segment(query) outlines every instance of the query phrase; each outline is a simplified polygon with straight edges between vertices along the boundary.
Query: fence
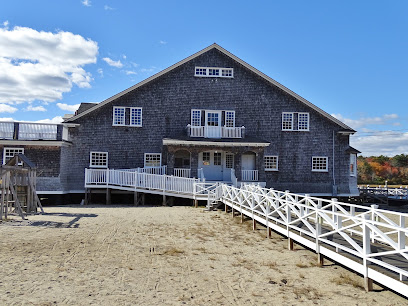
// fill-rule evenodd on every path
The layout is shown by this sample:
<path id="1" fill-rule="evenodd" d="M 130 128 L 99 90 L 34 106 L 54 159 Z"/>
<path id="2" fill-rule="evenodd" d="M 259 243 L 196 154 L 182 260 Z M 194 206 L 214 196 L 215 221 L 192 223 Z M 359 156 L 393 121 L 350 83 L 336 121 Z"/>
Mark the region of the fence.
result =
<path id="1" fill-rule="evenodd" d="M 404 296 L 408 297 L 408 285 L 405 281 L 408 276 L 408 252 L 407 243 L 408 230 L 405 222 L 408 214 L 399 213 L 385 210 L 379 210 L 377 204 L 369 207 L 339 202 L 335 199 L 327 200 L 268 189 L 254 185 L 244 184 L 239 188 L 224 184 L 217 188 L 222 188 L 222 194 L 221 201 L 234 209 L 239 211 L 260 223 L 314 250 L 318 253 L 326 256 L 346 266 L 365 277 L 391 288 Z"/>

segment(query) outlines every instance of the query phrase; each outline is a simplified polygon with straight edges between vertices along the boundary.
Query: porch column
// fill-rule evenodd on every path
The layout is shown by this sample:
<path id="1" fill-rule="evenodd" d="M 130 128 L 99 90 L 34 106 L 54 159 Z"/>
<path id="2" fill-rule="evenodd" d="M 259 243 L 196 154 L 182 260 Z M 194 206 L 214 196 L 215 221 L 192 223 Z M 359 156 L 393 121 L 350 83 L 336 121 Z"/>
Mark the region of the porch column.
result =
<path id="1" fill-rule="evenodd" d="M 190 152 L 190 161 L 191 177 L 193 177 L 197 178 L 198 176 L 198 159 L 199 151 L 197 150 L 193 150 L 193 148 Z"/>
<path id="2" fill-rule="evenodd" d="M 169 175 L 173 175 L 174 171 L 175 154 L 174 156 L 175 150 L 171 148 L 170 149 L 167 145 L 166 156 L 167 154 L 167 174 Z"/>
<path id="3" fill-rule="evenodd" d="M 242 154 L 245 152 L 241 149 L 237 152 L 236 152 L 234 160 L 235 160 L 235 173 L 238 181 L 242 181 Z"/>

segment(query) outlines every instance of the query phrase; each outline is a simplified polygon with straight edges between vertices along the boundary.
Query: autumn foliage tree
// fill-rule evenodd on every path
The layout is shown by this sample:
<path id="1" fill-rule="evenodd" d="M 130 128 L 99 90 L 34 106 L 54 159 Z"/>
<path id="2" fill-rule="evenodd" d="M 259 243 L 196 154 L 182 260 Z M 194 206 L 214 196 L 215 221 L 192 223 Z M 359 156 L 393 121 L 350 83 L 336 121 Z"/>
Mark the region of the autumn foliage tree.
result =
<path id="1" fill-rule="evenodd" d="M 358 178 L 358 184 L 385 184 L 385 181 L 387 181 L 389 185 L 408 185 L 408 155 L 401 154 L 393 157 L 382 156 L 384 155 L 367 157 L 359 156 L 357 160 Z"/>

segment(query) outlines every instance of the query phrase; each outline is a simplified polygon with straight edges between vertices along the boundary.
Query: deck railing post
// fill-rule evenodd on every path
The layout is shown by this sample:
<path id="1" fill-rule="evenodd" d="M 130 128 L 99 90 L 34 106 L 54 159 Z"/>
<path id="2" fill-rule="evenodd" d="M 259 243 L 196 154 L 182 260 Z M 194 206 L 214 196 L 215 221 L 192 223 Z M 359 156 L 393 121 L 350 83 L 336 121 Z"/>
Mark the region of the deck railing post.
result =
<path id="1" fill-rule="evenodd" d="M 107 187 L 109 184 L 109 169 L 106 169 L 106 173 L 105 178 Z"/>
<path id="2" fill-rule="evenodd" d="M 319 237 L 321 234 L 321 225 L 322 227 L 321 220 L 320 211 L 322 207 L 322 205 L 321 200 L 318 200 L 318 204 L 315 211 L 315 218 L 316 230 L 315 228 L 316 235 L 315 240 L 316 248 L 316 252 L 319 256 L 320 252 Z"/>
<path id="3" fill-rule="evenodd" d="M 398 244 L 399 250 L 401 250 L 405 249 L 406 245 L 406 235 L 405 231 L 398 230 Z M 400 229 L 404 229 L 406 226 L 405 220 L 405 216 L 404 215 L 400 215 L 399 220 Z M 400 281 L 405 281 L 407 280 L 407 276 L 400 274 Z"/>
<path id="4" fill-rule="evenodd" d="M 371 206 L 371 220 L 374 221 L 378 222 L 379 221 L 378 217 L 376 213 L 377 208 L 378 210 L 379 205 L 374 205 L 376 204 L 372 205 Z M 371 237 L 372 241 L 373 244 L 375 241 L 375 233 L 373 232 Z"/>
<path id="5" fill-rule="evenodd" d="M 370 215 L 365 214 L 362 220 L 363 232 L 363 254 L 364 278 L 364 286 L 366 291 L 372 291 L 373 287 L 373 282 L 371 281 L 373 280 L 368 277 L 368 255 L 371 254 L 370 230 L 371 229 L 367 226 L 367 222 L 370 218 Z"/>

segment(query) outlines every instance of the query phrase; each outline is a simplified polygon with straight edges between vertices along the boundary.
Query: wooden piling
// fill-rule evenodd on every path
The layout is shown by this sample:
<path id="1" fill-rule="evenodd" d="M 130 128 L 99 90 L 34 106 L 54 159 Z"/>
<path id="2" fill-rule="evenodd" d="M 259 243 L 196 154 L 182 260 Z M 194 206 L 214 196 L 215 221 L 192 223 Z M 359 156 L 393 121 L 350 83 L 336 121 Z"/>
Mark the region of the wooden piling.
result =
<path id="1" fill-rule="evenodd" d="M 108 188 L 106 190 L 106 205 L 111 205 L 111 190 L 112 189 Z"/>
<path id="2" fill-rule="evenodd" d="M 256 231 L 256 221 L 257 220 L 253 219 L 253 230 Z"/>
<path id="3" fill-rule="evenodd" d="M 324 264 L 324 257 L 321 253 L 317 253 L 317 262 L 318 266 L 322 267 Z"/>
<path id="4" fill-rule="evenodd" d="M 194 207 L 197 208 L 198 208 L 198 201 L 196 198 L 194 201 Z"/>
<path id="5" fill-rule="evenodd" d="M 288 238 L 288 249 L 292 251 L 294 250 L 294 242 L 292 238 Z"/>
<path id="6" fill-rule="evenodd" d="M 373 291 L 373 280 L 371 278 L 365 277 L 364 278 L 364 287 L 367 292 Z"/>

